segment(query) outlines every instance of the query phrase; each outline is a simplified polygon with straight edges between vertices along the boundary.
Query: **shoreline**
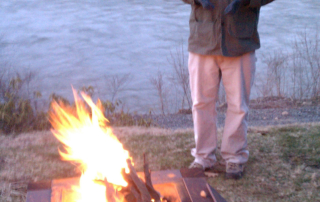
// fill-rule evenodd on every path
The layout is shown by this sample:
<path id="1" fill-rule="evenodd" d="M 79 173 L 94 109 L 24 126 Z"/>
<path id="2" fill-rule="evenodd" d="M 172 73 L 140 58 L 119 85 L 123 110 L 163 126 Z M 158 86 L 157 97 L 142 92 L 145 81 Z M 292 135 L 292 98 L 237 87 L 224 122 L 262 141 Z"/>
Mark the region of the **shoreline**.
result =
<path id="1" fill-rule="evenodd" d="M 320 122 L 320 99 L 310 100 L 306 100 L 298 101 L 287 98 L 270 97 L 262 100 L 251 100 L 250 105 L 248 120 L 248 127 L 265 126 L 269 126 L 273 125 L 276 126 L 299 123 L 307 123 Z M 192 128 L 193 126 L 192 114 L 169 114 L 167 115 L 154 115 L 146 116 L 146 118 L 150 118 L 154 120 L 154 124 L 159 127 L 171 129 L 175 129 Z M 217 109 L 217 125 L 219 129 L 224 126 L 225 115 L 227 108 L 226 104 L 220 105 Z"/>

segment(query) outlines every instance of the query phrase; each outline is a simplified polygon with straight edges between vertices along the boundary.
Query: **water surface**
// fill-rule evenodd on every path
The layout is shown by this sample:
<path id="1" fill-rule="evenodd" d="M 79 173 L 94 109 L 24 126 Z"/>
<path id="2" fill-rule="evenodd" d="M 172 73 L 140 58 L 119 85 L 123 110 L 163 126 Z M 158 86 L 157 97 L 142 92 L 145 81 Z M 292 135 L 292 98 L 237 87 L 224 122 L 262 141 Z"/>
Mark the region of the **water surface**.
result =
<path id="1" fill-rule="evenodd" d="M 109 76 L 130 74 L 132 78 L 126 89 L 118 94 L 118 98 L 122 99 L 132 111 L 146 112 L 151 108 L 156 108 L 157 99 L 156 92 L 150 83 L 150 78 L 156 75 L 158 71 L 162 71 L 166 76 L 172 75 L 172 68 L 169 63 L 170 51 L 173 52 L 183 44 L 186 50 L 189 31 L 188 22 L 190 6 L 179 0 L 119 0 L 115 1 L 105 0 L 50 0 L 46 1 L 36 0 L 1 0 L 0 5 L 0 34 L 1 38 L 0 51 L 0 63 L 7 68 L 13 68 L 19 72 L 34 71 L 38 74 L 34 84 L 42 93 L 47 100 L 52 91 L 70 99 L 72 98 L 71 85 L 77 88 L 90 85 L 98 89 L 98 96 L 104 99 L 110 98 L 110 94 L 107 88 L 107 80 Z M 284 48 L 289 48 L 292 41 L 297 33 L 307 28 L 314 31 L 320 17 L 320 4 L 318 0 L 278 0 L 262 8 L 259 27 L 262 47 L 257 53 L 258 59 L 258 66 L 257 73 L 262 72 L 264 68 L 260 59 L 262 54 Z"/>

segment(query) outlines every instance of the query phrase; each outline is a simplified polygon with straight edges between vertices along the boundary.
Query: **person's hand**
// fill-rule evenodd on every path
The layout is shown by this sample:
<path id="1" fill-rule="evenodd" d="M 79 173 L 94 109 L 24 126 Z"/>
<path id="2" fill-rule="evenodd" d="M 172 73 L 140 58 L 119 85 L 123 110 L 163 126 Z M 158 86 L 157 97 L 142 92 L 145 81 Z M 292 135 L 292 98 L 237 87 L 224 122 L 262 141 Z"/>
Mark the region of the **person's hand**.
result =
<path id="1" fill-rule="evenodd" d="M 235 14 L 238 9 L 242 6 L 248 5 L 250 2 L 250 0 L 235 0 L 233 1 L 228 5 L 224 11 L 224 14 Z"/>
<path id="2" fill-rule="evenodd" d="M 211 0 L 193 0 L 196 2 L 194 3 L 201 4 L 203 8 L 208 9 L 213 9 L 214 7 L 214 5 L 209 1 Z"/>

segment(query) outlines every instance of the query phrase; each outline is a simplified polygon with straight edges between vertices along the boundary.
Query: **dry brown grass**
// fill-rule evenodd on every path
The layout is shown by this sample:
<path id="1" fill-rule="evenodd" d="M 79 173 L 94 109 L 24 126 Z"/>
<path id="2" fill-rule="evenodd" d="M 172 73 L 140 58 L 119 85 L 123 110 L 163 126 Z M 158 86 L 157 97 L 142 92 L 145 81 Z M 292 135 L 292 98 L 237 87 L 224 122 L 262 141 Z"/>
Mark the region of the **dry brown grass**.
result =
<path id="1" fill-rule="evenodd" d="M 250 128 L 248 136 L 250 154 L 250 158 L 246 168 L 246 174 L 243 179 L 236 181 L 223 179 L 223 174 L 207 180 L 228 201 L 320 201 L 320 165 L 310 165 L 310 156 L 298 157 L 294 158 L 290 152 L 297 151 L 284 143 L 285 140 L 278 137 L 292 137 L 300 139 L 312 134 L 320 134 L 320 123 L 277 127 Z M 50 132 L 38 132 L 9 136 L 0 135 L 0 201 L 25 201 L 27 182 L 40 181 L 76 176 L 80 174 L 73 164 L 61 161 L 58 152 L 59 143 Z M 156 128 L 122 127 L 113 130 L 126 149 L 130 151 L 138 171 L 142 169 L 142 154 L 147 152 L 151 170 L 177 169 L 188 166 L 193 159 L 190 154 L 190 150 L 194 145 L 192 129 L 178 130 L 173 130 Z M 318 154 L 320 146 L 314 151 L 314 155 Z M 289 152 L 288 159 L 283 155 Z M 313 145 L 309 142 L 306 148 Z"/>
<path id="2" fill-rule="evenodd" d="M 24 201 L 25 199 L 26 186 L 28 182 L 48 180 L 55 178 L 67 177 L 76 175 L 74 166 L 69 163 L 61 161 L 57 150 L 59 143 L 50 132 L 39 132 L 35 133 L 21 134 L 17 136 L 0 136 L 0 156 L 1 160 L 0 171 L 0 189 L 1 193 L 0 197 L 0 201 Z"/>

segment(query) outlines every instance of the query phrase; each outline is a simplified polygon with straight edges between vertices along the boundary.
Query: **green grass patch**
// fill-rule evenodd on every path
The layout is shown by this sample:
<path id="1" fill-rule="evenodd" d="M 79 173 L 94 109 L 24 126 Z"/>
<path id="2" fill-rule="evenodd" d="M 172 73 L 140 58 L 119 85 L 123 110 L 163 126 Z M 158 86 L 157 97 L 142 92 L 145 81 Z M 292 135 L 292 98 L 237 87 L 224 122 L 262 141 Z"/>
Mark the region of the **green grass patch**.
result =
<path id="1" fill-rule="evenodd" d="M 282 157 L 288 162 L 295 166 L 299 165 L 304 164 L 311 167 L 320 168 L 320 131 L 319 127 L 315 127 L 307 130 L 306 128 L 292 128 L 289 130 L 278 130 L 278 143 L 281 149 Z"/>

